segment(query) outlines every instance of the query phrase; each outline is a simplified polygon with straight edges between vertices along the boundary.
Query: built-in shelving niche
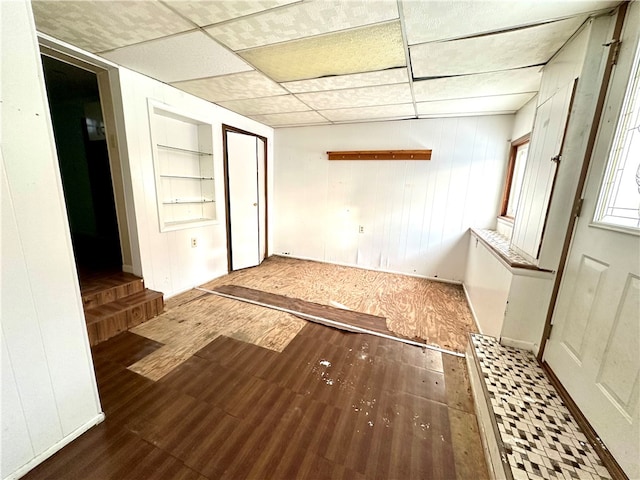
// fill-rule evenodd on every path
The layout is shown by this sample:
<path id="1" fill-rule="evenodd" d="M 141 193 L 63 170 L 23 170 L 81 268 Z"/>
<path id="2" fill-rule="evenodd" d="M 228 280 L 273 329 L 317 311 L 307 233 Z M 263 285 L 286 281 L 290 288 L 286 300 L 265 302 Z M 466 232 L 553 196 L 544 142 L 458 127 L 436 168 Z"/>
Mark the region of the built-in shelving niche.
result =
<path id="1" fill-rule="evenodd" d="M 218 217 L 217 212 L 213 149 L 213 130 L 211 124 L 174 109 L 164 104 L 150 100 L 149 107 L 160 231 L 167 231 L 215 223 Z"/>

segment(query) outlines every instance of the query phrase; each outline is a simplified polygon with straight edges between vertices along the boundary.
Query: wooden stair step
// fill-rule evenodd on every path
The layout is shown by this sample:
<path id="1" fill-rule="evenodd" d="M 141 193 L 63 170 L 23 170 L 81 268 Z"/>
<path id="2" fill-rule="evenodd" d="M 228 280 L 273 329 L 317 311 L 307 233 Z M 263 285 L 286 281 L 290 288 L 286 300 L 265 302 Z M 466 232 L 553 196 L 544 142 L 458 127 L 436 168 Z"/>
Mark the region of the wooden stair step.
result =
<path id="1" fill-rule="evenodd" d="M 162 313 L 164 307 L 163 294 L 149 289 L 144 289 L 143 291 L 134 293 L 107 303 L 85 310 L 85 316 L 90 343 L 92 346 L 140 324 Z"/>
<path id="2" fill-rule="evenodd" d="M 106 276 L 102 276 L 93 279 L 81 280 L 81 293 L 83 304 L 85 310 L 100 306 L 136 293 L 141 292 L 145 290 L 143 279 L 134 275 L 124 272 L 117 272 Z"/>

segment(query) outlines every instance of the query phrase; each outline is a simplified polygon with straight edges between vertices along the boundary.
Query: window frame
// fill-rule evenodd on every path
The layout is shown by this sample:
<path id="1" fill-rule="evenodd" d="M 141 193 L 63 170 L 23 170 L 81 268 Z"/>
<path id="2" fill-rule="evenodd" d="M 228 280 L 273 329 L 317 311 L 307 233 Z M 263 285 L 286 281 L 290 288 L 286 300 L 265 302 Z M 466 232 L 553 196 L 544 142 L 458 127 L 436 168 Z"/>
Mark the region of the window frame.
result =
<path id="1" fill-rule="evenodd" d="M 518 147 L 530 143 L 531 136 L 531 132 L 526 134 L 511 142 L 504 186 L 503 191 L 503 195 L 499 215 L 502 218 L 513 223 L 515 217 L 509 216 L 507 214 L 508 206 L 511 193 L 511 189 L 515 167 L 517 153 Z"/>

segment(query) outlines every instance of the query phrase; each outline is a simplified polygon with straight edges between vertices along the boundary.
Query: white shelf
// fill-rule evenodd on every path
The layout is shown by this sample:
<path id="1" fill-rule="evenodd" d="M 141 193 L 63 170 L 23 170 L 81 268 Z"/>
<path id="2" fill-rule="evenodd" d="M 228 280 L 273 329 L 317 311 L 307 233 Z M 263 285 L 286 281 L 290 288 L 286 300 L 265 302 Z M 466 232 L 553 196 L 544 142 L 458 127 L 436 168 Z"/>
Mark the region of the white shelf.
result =
<path id="1" fill-rule="evenodd" d="M 157 144 L 157 148 L 161 149 L 168 150 L 175 152 L 190 154 L 200 156 L 211 156 L 214 154 L 207 152 L 203 152 L 198 150 L 194 150 L 173 146 L 161 144 Z"/>
<path id="2" fill-rule="evenodd" d="M 186 113 L 177 111 L 171 107 L 150 100 L 149 105 L 156 179 L 156 190 L 160 231 L 174 230 L 180 228 L 188 228 L 217 221 L 216 190 L 214 174 L 213 139 L 213 128 L 211 123 L 195 118 Z"/>

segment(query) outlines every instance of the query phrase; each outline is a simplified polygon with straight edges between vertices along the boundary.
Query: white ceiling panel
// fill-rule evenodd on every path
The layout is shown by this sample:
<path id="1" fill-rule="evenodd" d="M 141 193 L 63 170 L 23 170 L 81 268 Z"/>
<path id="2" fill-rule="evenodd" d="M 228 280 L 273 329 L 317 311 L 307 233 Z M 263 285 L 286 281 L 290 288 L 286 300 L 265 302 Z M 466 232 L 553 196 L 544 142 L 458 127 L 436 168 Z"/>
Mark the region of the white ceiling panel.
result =
<path id="1" fill-rule="evenodd" d="M 326 124 L 330 123 L 325 118 L 315 111 L 310 111 L 306 112 L 283 113 L 259 115 L 253 115 L 250 117 L 257 121 L 274 127 L 279 126 L 309 125 L 314 124 Z"/>
<path id="2" fill-rule="evenodd" d="M 321 110 L 382 105 L 389 105 L 403 103 L 412 103 L 412 98 L 409 83 L 383 86 L 367 87 L 352 89 L 338 90 L 297 94 L 298 98 L 313 109 Z"/>
<path id="3" fill-rule="evenodd" d="M 288 92 L 267 77 L 260 73 L 255 71 L 243 73 L 172 83 L 175 87 L 205 99 L 213 102 L 229 100 L 243 99 L 257 97 L 265 97 L 288 94 Z"/>
<path id="4" fill-rule="evenodd" d="M 195 1 L 175 0 L 161 0 L 166 4 L 195 23 L 200 26 L 207 26 L 232 19 L 253 14 L 284 5 L 301 2 L 301 0 L 254 0 L 250 1 L 242 0 L 225 1 L 217 0 L 199 0 Z"/>
<path id="5" fill-rule="evenodd" d="M 239 53 L 246 61 L 278 82 L 284 82 L 322 77 L 333 75 L 340 75 L 379 70 L 389 68 L 405 66 L 406 62 L 399 21 L 387 23 L 335 33 L 248 50 Z"/>
<path id="6" fill-rule="evenodd" d="M 435 101 L 431 102 L 423 102 L 417 103 L 418 115 L 436 115 L 467 114 L 471 115 L 485 113 L 514 113 L 536 95 L 533 93 L 526 93 L 485 97 Z"/>
<path id="7" fill-rule="evenodd" d="M 223 44 L 236 51 L 308 37 L 391 20 L 399 18 L 396 1 L 383 0 L 314 0 L 299 3 L 283 8 L 208 28 L 207 31 Z"/>
<path id="8" fill-rule="evenodd" d="M 535 92 L 539 90 L 541 78 L 541 67 L 531 67 L 526 68 L 479 74 L 440 78 L 413 82 L 414 97 L 417 102 L 487 96 L 518 93 Z"/>
<path id="9" fill-rule="evenodd" d="M 409 45 L 464 37 L 529 25 L 586 13 L 591 11 L 614 7 L 621 2 L 615 1 L 565 1 L 552 0 L 518 1 L 516 6 L 514 0 L 468 1 L 402 1 L 407 37 Z"/>
<path id="10" fill-rule="evenodd" d="M 38 30 L 92 53 L 104 51 L 193 29 L 193 25 L 160 3 L 151 0 L 129 1 L 72 1 L 34 0 L 32 4 Z"/>
<path id="11" fill-rule="evenodd" d="M 415 111 L 412 103 L 407 104 L 379 106 L 325 110 L 319 112 L 328 119 L 334 122 L 354 121 L 370 119 L 410 118 L 415 116 Z"/>
<path id="12" fill-rule="evenodd" d="M 281 96 L 267 97 L 251 99 L 237 100 L 223 102 L 219 102 L 220 105 L 242 115 L 251 115 L 262 114 L 279 113 L 298 112 L 311 110 L 309 107 L 299 100 L 293 95 L 283 95 Z"/>
<path id="13" fill-rule="evenodd" d="M 428 43 L 410 47 L 410 55 L 414 78 L 434 77 L 489 72 L 531 66 L 547 62 L 571 36 L 587 17 L 575 17 L 573 18 L 499 34 L 439 43 Z"/>
<path id="14" fill-rule="evenodd" d="M 289 82 L 282 83 L 281 85 L 291 92 L 296 93 L 315 92 L 320 91 L 342 89 L 381 85 L 387 85 L 408 82 L 408 72 L 406 68 L 396 68 L 392 69 L 346 75 L 341 75 Z"/>
<path id="15" fill-rule="evenodd" d="M 191 79 L 195 79 L 253 70 L 249 65 L 236 55 L 225 49 L 201 31 L 194 31 L 117 49 L 100 55 L 118 64 L 165 82 L 173 82 Z M 184 52 L 193 52 L 189 55 L 184 55 Z"/>

